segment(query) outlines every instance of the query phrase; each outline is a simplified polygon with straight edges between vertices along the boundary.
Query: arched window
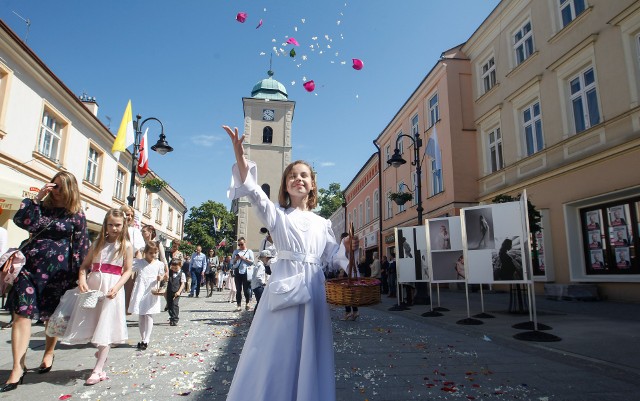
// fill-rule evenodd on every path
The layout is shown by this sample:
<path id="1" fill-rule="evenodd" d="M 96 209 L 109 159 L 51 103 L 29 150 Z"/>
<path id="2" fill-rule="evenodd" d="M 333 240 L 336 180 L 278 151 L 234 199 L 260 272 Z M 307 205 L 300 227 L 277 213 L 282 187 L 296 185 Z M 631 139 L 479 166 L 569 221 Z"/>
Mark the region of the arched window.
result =
<path id="1" fill-rule="evenodd" d="M 273 137 L 273 130 L 270 126 L 266 126 L 263 130 L 263 143 L 272 143 Z"/>
<path id="2" fill-rule="evenodd" d="M 261 187 L 264 192 L 267 196 L 269 199 L 270 197 L 270 185 L 265 183 L 266 184 L 262 184 Z"/>

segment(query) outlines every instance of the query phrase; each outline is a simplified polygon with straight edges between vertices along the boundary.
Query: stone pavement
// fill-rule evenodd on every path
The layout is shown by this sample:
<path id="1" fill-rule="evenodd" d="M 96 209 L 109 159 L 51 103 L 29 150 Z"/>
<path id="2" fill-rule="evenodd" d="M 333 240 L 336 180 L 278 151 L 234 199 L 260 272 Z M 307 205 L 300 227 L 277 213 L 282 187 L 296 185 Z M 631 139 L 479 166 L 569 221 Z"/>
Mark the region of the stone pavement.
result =
<path id="1" fill-rule="evenodd" d="M 389 311 L 395 300 L 383 296 L 383 304 L 360 310 L 360 319 L 355 322 L 339 321 L 344 311 L 336 307 L 332 309 L 336 363 L 337 399 L 341 401 L 472 400 L 606 401 L 640 399 L 640 308 L 636 305 L 617 304 L 612 302 L 578 302 L 538 300 L 539 321 L 551 327 L 548 332 L 562 339 L 558 342 L 533 342 L 517 340 L 512 336 L 522 331 L 511 328 L 513 324 L 529 320 L 527 315 L 507 314 L 508 294 L 484 293 L 485 312 L 494 315 L 494 319 L 482 319 L 482 325 L 463 325 L 456 323 L 467 316 L 465 294 L 459 291 L 441 291 L 440 305 L 449 309 L 439 317 L 422 317 L 428 306 L 416 305 L 405 311 Z M 181 320 L 178 327 L 169 327 L 166 314 L 157 315 L 151 343 L 147 351 L 137 351 L 134 346 L 139 340 L 137 316 L 128 316 L 129 344 L 112 349 L 108 362 L 109 380 L 90 387 L 83 385 L 94 364 L 94 348 L 89 346 L 58 346 L 53 370 L 44 376 L 34 372 L 41 359 L 44 337 L 43 326 L 34 326 L 26 365 L 31 368 L 18 390 L 0 394 L 0 400 L 187 400 L 224 400 L 251 320 L 251 312 L 234 312 L 235 304 L 225 302 L 228 296 L 226 291 L 209 298 L 181 298 Z M 11 366 L 10 347 L 10 330 L 0 330 L 0 380 L 5 381 Z M 482 311 L 478 294 L 470 294 L 471 316 Z M 248 388 L 247 401 L 252 400 L 257 389 Z M 8 322 L 8 314 L 0 314 L 0 321 Z M 273 372 L 275 381 L 279 372 Z"/>

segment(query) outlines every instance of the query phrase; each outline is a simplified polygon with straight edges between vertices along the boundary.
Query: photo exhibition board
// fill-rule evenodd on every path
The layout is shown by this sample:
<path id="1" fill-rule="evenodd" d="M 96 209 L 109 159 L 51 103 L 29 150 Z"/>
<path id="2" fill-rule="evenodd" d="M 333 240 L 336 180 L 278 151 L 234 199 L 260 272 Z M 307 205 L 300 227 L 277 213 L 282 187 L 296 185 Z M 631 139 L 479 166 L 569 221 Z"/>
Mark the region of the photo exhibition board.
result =
<path id="1" fill-rule="evenodd" d="M 396 249 L 396 262 L 398 282 L 402 283 L 419 282 L 429 282 L 429 272 L 427 262 L 427 254 L 426 233 L 425 226 L 409 226 L 395 229 Z"/>
<path id="2" fill-rule="evenodd" d="M 521 202 L 509 202 L 466 208 L 462 209 L 461 213 L 464 259 L 467 282 L 471 284 L 514 283 L 525 283 L 529 274 L 528 261 L 528 242 L 528 231 L 526 227 L 526 220 L 523 215 L 526 211 Z"/>
<path id="3" fill-rule="evenodd" d="M 428 256 L 427 260 L 429 269 L 429 275 L 432 283 L 464 282 L 465 278 L 463 248 L 462 237 L 461 220 L 459 216 L 430 219 L 426 220 L 426 232 Z"/>

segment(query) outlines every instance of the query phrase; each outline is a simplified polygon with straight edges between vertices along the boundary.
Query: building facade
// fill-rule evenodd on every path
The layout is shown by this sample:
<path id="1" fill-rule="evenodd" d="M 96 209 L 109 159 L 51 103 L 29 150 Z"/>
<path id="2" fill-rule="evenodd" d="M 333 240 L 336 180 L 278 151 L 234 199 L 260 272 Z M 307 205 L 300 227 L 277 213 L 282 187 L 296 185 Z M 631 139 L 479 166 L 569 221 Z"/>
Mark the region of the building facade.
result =
<path id="1" fill-rule="evenodd" d="M 566 284 L 596 283 L 602 296 L 612 299 L 639 301 L 640 263 L 637 252 L 638 246 L 640 203 L 640 107 L 640 2 L 628 0 L 612 2 L 601 0 L 531 1 L 502 1 L 470 38 L 462 48 L 471 60 L 474 118 L 478 133 L 478 202 L 489 202 L 498 194 L 518 194 L 526 189 L 529 198 L 543 214 L 543 231 L 542 268 L 536 272 L 536 281 Z"/>
<path id="2" fill-rule="evenodd" d="M 110 153 L 115 137 L 98 118 L 98 105 L 92 97 L 74 95 L 10 28 L 0 20 L 0 225 L 8 230 L 10 246 L 16 246 L 27 237 L 27 232 L 15 226 L 12 219 L 22 199 L 33 196 L 58 172 L 63 170 L 73 173 L 77 180 L 90 234 L 96 235 L 100 230 L 106 211 L 126 204 L 129 193 L 131 153 L 123 153 L 118 160 Z M 184 199 L 170 185 L 154 195 L 139 185 L 140 181 L 136 177 L 135 200 L 136 217 L 141 224 L 152 224 L 167 246 L 172 239 L 182 238 L 183 218 L 186 208 Z"/>
<path id="3" fill-rule="evenodd" d="M 269 70 L 269 77 L 260 81 L 253 87 L 251 97 L 243 98 L 244 118 L 244 132 L 246 138 L 243 144 L 246 157 L 256 163 L 259 172 L 258 177 L 259 183 L 264 191 L 274 203 L 278 203 L 278 195 L 280 188 L 283 171 L 291 161 L 292 144 L 291 139 L 295 102 L 288 100 L 287 92 L 284 86 L 273 78 L 273 72 Z M 233 201 L 231 210 L 237 214 L 237 236 L 246 238 L 249 248 L 258 250 L 264 235 L 259 232 L 263 226 L 246 197 L 242 197 Z"/>

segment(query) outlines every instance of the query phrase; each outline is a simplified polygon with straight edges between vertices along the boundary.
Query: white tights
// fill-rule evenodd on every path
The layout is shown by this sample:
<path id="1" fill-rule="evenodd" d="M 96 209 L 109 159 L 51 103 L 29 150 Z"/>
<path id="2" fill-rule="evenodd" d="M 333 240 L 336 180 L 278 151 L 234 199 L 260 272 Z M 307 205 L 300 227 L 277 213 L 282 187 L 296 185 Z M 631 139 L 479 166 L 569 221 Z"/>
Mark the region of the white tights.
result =
<path id="1" fill-rule="evenodd" d="M 151 335 L 153 328 L 153 319 L 152 315 L 149 314 L 145 315 L 139 315 L 139 329 L 142 341 L 147 344 L 149 343 Z"/>
<path id="2" fill-rule="evenodd" d="M 96 364 L 93 371 L 98 373 L 103 371 L 104 370 L 104 366 L 106 362 L 110 348 L 110 346 L 106 345 L 108 346 L 98 346 L 98 350 L 96 353 L 96 357 L 97 359 Z"/>

